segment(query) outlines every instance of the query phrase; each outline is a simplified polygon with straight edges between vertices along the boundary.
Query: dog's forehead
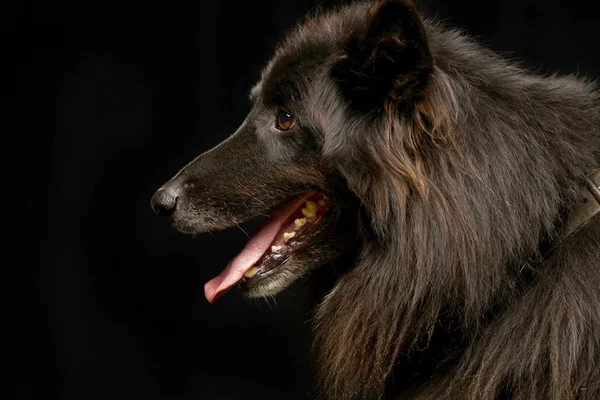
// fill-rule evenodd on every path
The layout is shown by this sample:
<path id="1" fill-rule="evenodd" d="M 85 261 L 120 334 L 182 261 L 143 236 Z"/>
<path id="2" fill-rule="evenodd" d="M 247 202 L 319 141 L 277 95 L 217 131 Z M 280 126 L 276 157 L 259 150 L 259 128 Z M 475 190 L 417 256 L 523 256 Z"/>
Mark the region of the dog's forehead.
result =
<path id="1" fill-rule="evenodd" d="M 276 50 L 273 56 L 264 68 L 259 81 L 252 89 L 249 97 L 254 100 L 261 96 L 267 103 L 280 104 L 288 100 L 299 100 L 299 95 L 315 76 L 327 68 L 329 61 L 339 55 L 343 48 L 345 38 L 353 31 L 362 25 L 366 25 L 366 19 L 367 3 L 358 3 L 343 7 L 331 12 L 314 14 L 309 16 L 292 31 L 288 34 Z"/>
<path id="2" fill-rule="evenodd" d="M 259 82 L 251 90 L 250 97 L 254 100 L 260 97 L 264 103 L 274 105 L 283 105 L 289 102 L 301 101 L 301 94 L 305 93 L 308 85 L 327 68 L 328 60 L 331 56 L 330 46 L 316 42 L 311 46 L 306 45 L 301 47 L 297 46 L 284 48 L 276 52 L 263 71 Z"/>

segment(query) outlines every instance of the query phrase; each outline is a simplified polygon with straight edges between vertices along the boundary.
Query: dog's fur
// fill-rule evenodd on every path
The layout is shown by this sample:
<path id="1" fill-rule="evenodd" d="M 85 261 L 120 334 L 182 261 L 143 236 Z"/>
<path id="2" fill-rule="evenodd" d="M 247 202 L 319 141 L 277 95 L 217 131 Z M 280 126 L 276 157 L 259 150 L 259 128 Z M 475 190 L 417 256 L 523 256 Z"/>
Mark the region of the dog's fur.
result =
<path id="1" fill-rule="evenodd" d="M 409 0 L 357 3 L 307 18 L 279 47 L 252 93 L 254 107 L 240 130 L 224 143 L 191 163 L 166 186 L 177 192 L 177 208 L 171 220 L 182 231 L 195 232 L 228 227 L 248 219 L 304 190 L 315 189 L 328 194 L 337 207 L 325 233 L 272 279 L 249 292 L 254 296 L 274 294 L 308 271 L 337 260 L 338 277 L 315 311 L 316 344 L 323 396 L 331 399 L 376 398 L 430 399 L 600 399 L 600 220 L 598 216 L 561 246 L 554 248 L 569 215 L 577 206 L 585 173 L 600 166 L 600 96 L 593 82 L 571 76 L 538 76 L 507 62 L 457 31 L 421 17 Z M 275 116 L 281 107 L 298 116 L 299 128 L 285 133 L 272 129 Z"/>

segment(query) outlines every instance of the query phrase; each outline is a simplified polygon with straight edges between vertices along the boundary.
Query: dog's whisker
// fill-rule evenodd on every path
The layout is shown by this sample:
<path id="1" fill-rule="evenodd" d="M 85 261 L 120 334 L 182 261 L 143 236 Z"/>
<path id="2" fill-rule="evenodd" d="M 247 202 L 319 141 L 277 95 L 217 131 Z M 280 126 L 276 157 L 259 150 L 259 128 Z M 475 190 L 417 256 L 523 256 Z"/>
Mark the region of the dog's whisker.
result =
<path id="1" fill-rule="evenodd" d="M 272 310 L 273 309 L 270 303 L 269 299 L 270 298 L 265 296 L 264 299 L 265 303 L 265 305 L 266 303 L 270 310 Z"/>
<path id="2" fill-rule="evenodd" d="M 250 239 L 250 235 L 236 222 L 237 227 Z"/>

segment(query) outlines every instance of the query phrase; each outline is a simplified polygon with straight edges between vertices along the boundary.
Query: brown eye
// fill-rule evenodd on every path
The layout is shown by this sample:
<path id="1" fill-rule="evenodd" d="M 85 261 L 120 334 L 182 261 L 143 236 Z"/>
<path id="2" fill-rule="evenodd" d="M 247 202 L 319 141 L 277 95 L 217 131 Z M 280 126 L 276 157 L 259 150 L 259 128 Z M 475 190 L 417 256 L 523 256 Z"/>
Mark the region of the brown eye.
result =
<path id="1" fill-rule="evenodd" d="M 276 128 L 282 131 L 286 131 L 294 127 L 296 123 L 296 118 L 292 115 L 286 112 L 283 111 L 278 114 L 276 122 Z"/>

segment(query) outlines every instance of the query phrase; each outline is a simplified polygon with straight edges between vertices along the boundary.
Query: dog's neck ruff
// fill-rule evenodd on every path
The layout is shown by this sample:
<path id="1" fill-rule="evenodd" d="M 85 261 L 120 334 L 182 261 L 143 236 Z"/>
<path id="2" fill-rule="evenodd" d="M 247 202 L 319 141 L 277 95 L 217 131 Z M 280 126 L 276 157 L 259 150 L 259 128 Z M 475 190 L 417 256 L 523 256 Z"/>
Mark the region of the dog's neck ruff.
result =
<path id="1" fill-rule="evenodd" d="M 597 169 L 584 179 L 586 184 L 581 190 L 581 204 L 568 219 L 563 230 L 551 252 L 555 251 L 570 238 L 578 233 L 585 226 L 597 216 L 600 212 L 600 169 Z"/>

